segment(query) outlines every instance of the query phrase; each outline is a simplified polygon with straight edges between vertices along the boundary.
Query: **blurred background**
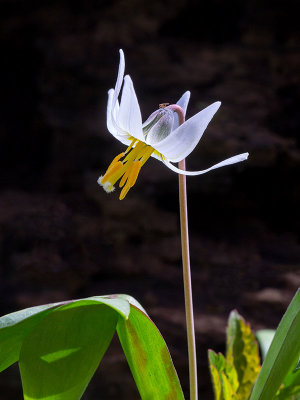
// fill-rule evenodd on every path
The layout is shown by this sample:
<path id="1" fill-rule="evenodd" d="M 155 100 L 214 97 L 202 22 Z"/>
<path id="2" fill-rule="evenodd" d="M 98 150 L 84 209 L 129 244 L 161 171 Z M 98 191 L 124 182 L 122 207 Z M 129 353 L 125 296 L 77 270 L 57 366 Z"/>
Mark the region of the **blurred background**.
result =
<path id="1" fill-rule="evenodd" d="M 1 315 L 26 307 L 80 297 L 126 292 L 135 297 L 147 310 L 160 329 L 168 345 L 184 390 L 188 395 L 188 369 L 181 264 L 177 175 L 156 160 L 151 160 L 143 167 L 137 183 L 121 203 L 117 192 L 107 195 L 97 184 L 97 178 L 104 173 L 109 163 L 124 148 L 106 130 L 107 90 L 115 85 L 119 59 L 118 48 L 124 48 L 127 72 L 133 79 L 144 120 L 163 102 L 175 103 L 186 89 L 192 92 L 187 118 L 214 101 L 221 100 L 222 106 L 209 126 L 196 150 L 187 159 L 187 169 L 202 169 L 233 155 L 249 151 L 249 161 L 187 179 L 188 190 L 192 271 L 201 400 L 212 399 L 207 362 L 207 348 L 224 351 L 226 322 L 229 312 L 235 308 L 249 321 L 254 329 L 275 328 L 300 282 L 299 209 L 300 191 L 298 179 L 300 167 L 299 116 L 299 37 L 293 0 L 198 1 L 76 0 L 0 0 L 1 15 L 0 224 L 0 309 Z M 115 338 L 83 399 L 139 399 L 138 394 L 119 343 Z M 22 399 L 17 365 L 0 374 L 0 399 Z"/>

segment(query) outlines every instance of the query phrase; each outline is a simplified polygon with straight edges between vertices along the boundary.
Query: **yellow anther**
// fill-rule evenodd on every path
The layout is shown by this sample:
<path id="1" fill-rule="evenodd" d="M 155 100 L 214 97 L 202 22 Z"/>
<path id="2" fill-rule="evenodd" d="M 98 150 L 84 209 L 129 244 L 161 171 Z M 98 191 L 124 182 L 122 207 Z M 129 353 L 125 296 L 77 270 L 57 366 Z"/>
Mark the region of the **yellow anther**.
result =
<path id="1" fill-rule="evenodd" d="M 119 187 L 122 188 L 120 195 L 120 200 L 124 199 L 124 198 L 130 189 L 135 184 L 141 168 L 155 150 L 149 145 L 134 138 L 130 138 L 131 142 L 126 151 L 116 156 L 108 168 L 104 176 L 100 179 L 99 183 L 103 186 L 106 191 L 110 192 L 114 190 L 114 185 L 120 178 Z"/>
<path id="2" fill-rule="evenodd" d="M 120 188 L 123 187 L 130 173 L 132 166 L 128 167 L 121 179 L 119 185 Z"/>
<path id="3" fill-rule="evenodd" d="M 109 181 L 111 177 L 123 167 L 123 163 L 120 161 L 118 161 L 112 165 L 107 171 L 103 177 L 101 183 L 103 183 L 103 184 L 108 181 Z M 113 181 L 112 186 L 114 183 Z"/>
<path id="4" fill-rule="evenodd" d="M 124 186 L 120 194 L 119 199 L 122 200 L 123 200 L 130 189 L 130 186 L 126 185 L 127 186 Z"/>
<path id="5" fill-rule="evenodd" d="M 124 152 L 119 154 L 113 159 L 113 160 L 110 164 L 108 168 L 106 174 L 110 169 L 110 168 L 120 160 L 125 154 Z"/>
<path id="6" fill-rule="evenodd" d="M 127 184 L 131 187 L 133 187 L 136 182 L 138 175 L 142 166 L 142 163 L 139 161 L 135 161 L 132 166 L 130 172 L 128 179 L 128 180 Z"/>

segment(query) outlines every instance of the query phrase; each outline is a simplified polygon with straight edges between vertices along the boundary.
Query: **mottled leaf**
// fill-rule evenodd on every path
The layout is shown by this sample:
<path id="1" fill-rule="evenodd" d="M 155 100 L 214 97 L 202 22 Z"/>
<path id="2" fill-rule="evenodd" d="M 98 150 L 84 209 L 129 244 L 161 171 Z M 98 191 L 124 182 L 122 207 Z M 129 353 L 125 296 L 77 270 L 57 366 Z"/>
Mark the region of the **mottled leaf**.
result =
<path id="1" fill-rule="evenodd" d="M 215 400 L 222 400 L 222 385 L 219 372 L 215 366 L 210 360 L 210 357 L 209 360 L 209 365 L 212 381 L 215 398 Z"/>
<path id="2" fill-rule="evenodd" d="M 246 323 L 242 317 L 236 311 L 232 311 L 230 315 L 227 331 L 227 345 L 226 358 L 230 364 L 234 365 L 237 373 L 238 380 L 237 399 L 241 400 L 248 399 L 249 396 L 260 369 L 260 362 L 257 343 L 254 335 L 251 331 L 250 325 Z"/>
<path id="3" fill-rule="evenodd" d="M 233 365 L 228 362 L 221 353 L 217 354 L 211 350 L 209 350 L 208 355 L 209 360 L 209 364 L 213 385 L 215 397 L 215 400 L 230 400 L 237 399 L 236 390 L 238 386 L 237 374 Z"/>
<path id="4" fill-rule="evenodd" d="M 180 400 L 184 399 L 178 378 L 165 342 L 157 328 L 136 301 L 134 306 L 131 303 L 131 311 L 127 320 L 119 319 L 117 330 L 119 338 L 133 376 L 137 386 L 142 400 L 149 400 L 153 399 L 166 400 Z"/>

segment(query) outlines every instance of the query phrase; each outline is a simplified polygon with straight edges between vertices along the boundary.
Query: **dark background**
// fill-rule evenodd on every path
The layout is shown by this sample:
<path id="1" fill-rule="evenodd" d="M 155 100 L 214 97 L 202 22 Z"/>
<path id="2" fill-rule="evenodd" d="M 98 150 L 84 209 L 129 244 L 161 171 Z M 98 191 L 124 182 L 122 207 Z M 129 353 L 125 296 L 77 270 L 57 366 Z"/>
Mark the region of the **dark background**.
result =
<path id="1" fill-rule="evenodd" d="M 131 1 L 1 0 L 1 28 L 0 211 L 0 311 L 2 315 L 25 307 L 74 298 L 115 293 L 128 293 L 139 300 L 159 327 L 168 344 L 186 394 L 188 390 L 188 376 L 179 231 L 177 175 L 155 160 L 150 160 L 143 168 L 137 183 L 121 203 L 117 193 L 107 195 L 96 183 L 98 176 L 104 173 L 109 163 L 123 148 L 106 130 L 106 110 L 107 90 L 114 86 L 119 62 L 118 48 L 124 48 L 127 72 L 132 76 L 144 119 L 162 102 L 175 103 L 186 89 L 192 92 L 188 117 L 214 101 L 221 100 L 223 104 L 187 163 L 188 169 L 201 169 L 238 153 L 249 151 L 249 160 L 202 176 L 188 178 L 191 254 L 201 399 L 212 399 L 206 357 L 207 348 L 224 351 L 226 319 L 234 307 L 257 329 L 264 327 L 275 328 L 300 282 L 299 210 L 300 190 L 298 182 L 300 164 L 299 131 L 299 37 L 296 27 L 297 14 L 292 1 L 267 0 L 155 1 Z M 118 342 L 114 340 L 88 390 L 85 399 L 139 399 L 138 395 Z M 17 367 L 12 367 L 0 375 L 0 399 L 22 398 Z"/>

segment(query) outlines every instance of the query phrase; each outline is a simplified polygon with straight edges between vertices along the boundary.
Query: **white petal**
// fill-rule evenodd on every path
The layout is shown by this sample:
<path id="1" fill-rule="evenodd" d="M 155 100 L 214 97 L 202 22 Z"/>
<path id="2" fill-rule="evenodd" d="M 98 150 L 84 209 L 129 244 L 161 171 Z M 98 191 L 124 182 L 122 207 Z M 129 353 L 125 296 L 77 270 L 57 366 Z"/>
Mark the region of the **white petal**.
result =
<path id="1" fill-rule="evenodd" d="M 117 117 L 119 110 L 119 106 L 118 99 L 123 81 L 124 74 L 125 68 L 125 60 L 123 52 L 121 48 L 119 51 L 120 55 L 120 59 L 117 79 L 114 91 L 112 92 L 113 94 L 111 101 L 111 107 L 110 105 L 111 113 L 111 119 L 110 119 L 112 127 L 114 128 L 114 131 L 124 136 L 126 136 L 126 132 L 117 124 Z"/>
<path id="2" fill-rule="evenodd" d="M 114 136 L 115 136 L 118 134 L 116 129 L 112 121 L 112 102 L 114 93 L 114 89 L 110 89 L 108 92 L 108 96 L 107 111 L 106 115 L 107 119 L 107 128 L 110 133 Z M 115 115 L 117 111 L 117 107 L 116 105 L 114 112 Z"/>
<path id="3" fill-rule="evenodd" d="M 122 49 L 119 50 L 120 55 L 120 59 L 118 73 L 117 79 L 116 83 L 113 97 L 112 102 L 112 108 L 113 110 L 115 106 L 118 98 L 123 81 L 124 74 L 125 68 L 125 61 L 124 54 Z"/>
<path id="4" fill-rule="evenodd" d="M 188 91 L 186 91 L 178 101 L 176 104 L 180 106 L 183 109 L 184 115 L 185 116 L 190 97 L 190 92 Z M 174 119 L 173 130 L 177 129 L 179 126 L 179 117 L 177 113 L 174 113 Z"/>
<path id="5" fill-rule="evenodd" d="M 164 160 L 163 160 L 161 155 L 158 153 L 152 153 L 151 156 L 152 157 L 160 161 L 164 162 Z"/>
<path id="6" fill-rule="evenodd" d="M 164 155 L 168 159 L 173 162 L 177 162 L 188 156 L 195 148 L 202 136 L 208 124 L 220 106 L 221 102 L 215 102 L 189 119 L 181 125 L 168 136 L 160 142 L 154 143 L 152 145 L 155 149 Z"/>
<path id="7" fill-rule="evenodd" d="M 186 112 L 190 97 L 191 94 L 190 91 L 186 91 L 178 101 L 176 104 L 180 106 L 183 109 L 184 113 L 185 115 L 186 113 Z"/>
<path id="8" fill-rule="evenodd" d="M 244 153 L 237 155 L 227 159 L 217 164 L 216 164 L 209 168 L 205 170 L 197 171 L 188 171 L 182 170 L 178 168 L 171 164 L 168 160 L 164 160 L 165 165 L 173 171 L 179 174 L 192 176 L 196 175 L 200 175 L 208 172 L 214 169 L 215 169 L 228 165 L 237 163 L 246 160 L 248 157 L 249 153 Z"/>
<path id="9" fill-rule="evenodd" d="M 140 109 L 136 94 L 133 85 L 132 81 L 129 75 L 126 75 L 124 79 L 124 84 L 118 117 L 117 123 L 125 132 L 141 141 L 145 141 L 142 128 L 142 121 Z"/>
<path id="10" fill-rule="evenodd" d="M 119 103 L 117 99 L 113 112 L 112 111 L 112 104 L 114 92 L 114 89 L 110 89 L 108 93 L 107 115 L 107 127 L 110 133 L 117 139 L 123 143 L 123 144 L 128 145 L 131 143 L 127 135 L 122 134 L 122 131 L 119 130 L 115 122 L 119 111 Z"/>

